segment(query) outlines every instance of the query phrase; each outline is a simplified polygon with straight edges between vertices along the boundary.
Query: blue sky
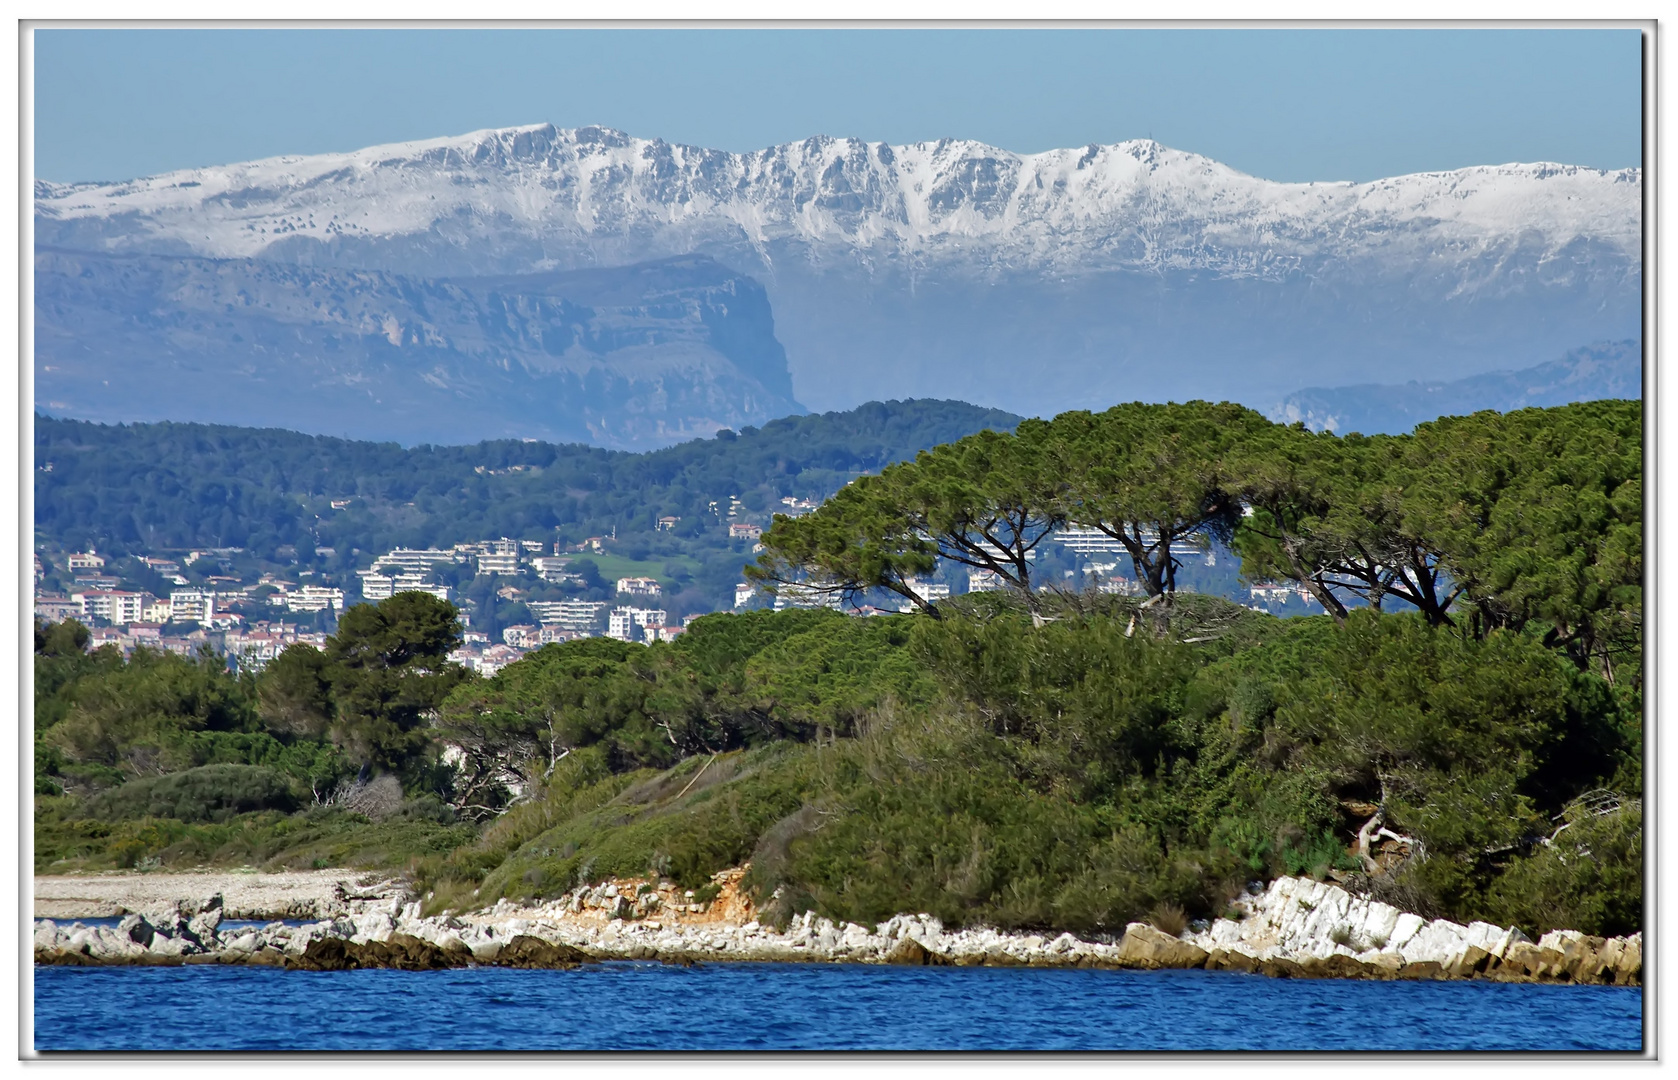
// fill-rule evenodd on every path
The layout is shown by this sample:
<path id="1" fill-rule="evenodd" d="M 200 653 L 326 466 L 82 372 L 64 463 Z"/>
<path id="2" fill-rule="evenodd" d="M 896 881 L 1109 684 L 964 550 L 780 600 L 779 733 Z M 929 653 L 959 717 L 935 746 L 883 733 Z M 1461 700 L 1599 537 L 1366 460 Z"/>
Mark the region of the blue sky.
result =
<path id="1" fill-rule="evenodd" d="M 273 155 L 323 152 L 525 123 L 605 124 L 637 135 L 739 151 L 821 134 L 900 142 L 946 137 L 971 138 L 1021 152 L 1147 137 L 1277 180 L 1358 180 L 1477 164 L 1543 160 L 1610 168 L 1641 165 L 1641 42 L 1637 30 L 973 30 L 106 30 L 38 30 L 34 36 L 35 176 L 53 180 L 119 179 Z"/>

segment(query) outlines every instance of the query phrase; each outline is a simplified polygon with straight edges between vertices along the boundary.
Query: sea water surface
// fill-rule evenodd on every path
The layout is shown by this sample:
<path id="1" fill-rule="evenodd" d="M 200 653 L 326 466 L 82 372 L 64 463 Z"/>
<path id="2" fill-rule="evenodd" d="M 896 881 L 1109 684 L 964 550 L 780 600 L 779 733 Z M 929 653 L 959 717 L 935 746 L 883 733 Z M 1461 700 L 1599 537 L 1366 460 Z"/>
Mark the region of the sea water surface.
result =
<path id="1" fill-rule="evenodd" d="M 836 964 L 709 964 L 688 968 L 643 962 L 612 962 L 559 971 L 472 968 L 427 972 L 376 970 L 318 973 L 214 965 L 138 968 L 35 967 L 34 1044 L 39 1051 L 112 1050 L 197 1051 L 383 1050 L 544 1051 L 847 1050 L 1446 1050 L 1641 1050 L 1643 994 L 1635 988 L 1520 985 L 1483 982 L 1392 982 L 1276 979 L 1228 972 L 889 967 Z"/>

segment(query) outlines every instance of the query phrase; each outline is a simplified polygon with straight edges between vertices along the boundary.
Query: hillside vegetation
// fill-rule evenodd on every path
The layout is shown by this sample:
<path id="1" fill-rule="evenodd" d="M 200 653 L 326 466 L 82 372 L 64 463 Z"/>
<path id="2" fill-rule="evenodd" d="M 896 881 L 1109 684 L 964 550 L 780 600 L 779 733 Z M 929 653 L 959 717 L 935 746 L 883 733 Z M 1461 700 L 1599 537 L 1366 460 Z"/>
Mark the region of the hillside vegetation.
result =
<path id="1" fill-rule="evenodd" d="M 772 921 L 809 909 L 857 922 L 923 910 L 952 923 L 1115 932 L 1137 917 L 1215 916 L 1247 881 L 1286 873 L 1327 876 L 1425 914 L 1609 934 L 1642 927 L 1641 407 L 1632 401 L 1443 419 L 1403 438 L 1342 438 L 1276 426 L 1234 405 L 1126 406 L 966 437 L 849 485 L 810 516 L 776 519 L 755 573 L 774 588 L 894 589 L 921 605 L 913 614 L 862 619 L 818 609 L 705 616 L 676 642 L 645 647 L 598 639 L 543 647 L 488 680 L 449 670 L 450 608 L 420 593 L 349 611 L 325 653 L 295 646 L 257 677 L 234 678 L 208 660 L 82 653 L 73 623 L 37 634 L 36 869 L 214 863 L 385 865 L 414 873 L 434 910 L 554 895 L 610 875 L 658 874 L 697 890 L 719 869 L 751 861 L 748 883 Z M 1210 536 L 1233 544 L 1249 573 L 1298 579 L 1327 599 L 1324 616 L 1282 620 L 1174 588 L 1173 560 Z M 1027 555 L 1044 530 L 1072 522 L 1130 538 L 1143 598 L 1040 589 Z M 940 556 L 992 570 L 1013 588 L 929 604 L 909 580 Z"/>
<path id="2" fill-rule="evenodd" d="M 661 567 L 669 561 L 690 569 L 699 611 L 729 606 L 748 544 L 728 538 L 730 499 L 738 499 L 741 520 L 762 520 L 786 498 L 821 500 L 854 477 L 987 427 L 1007 431 L 1020 421 L 1011 414 L 950 401 L 916 400 L 871 403 L 845 412 L 789 417 L 648 453 L 612 451 L 582 445 L 502 440 L 467 446 L 403 446 L 261 429 L 178 423 L 108 425 L 35 417 L 36 538 L 72 550 L 94 549 L 116 555 L 232 546 L 281 567 L 316 568 L 335 580 L 354 583 L 353 571 L 394 547 L 424 548 L 499 537 L 574 544 L 592 536 L 615 536 L 612 553 Z M 658 532 L 657 520 L 665 515 L 680 518 L 672 531 Z"/>

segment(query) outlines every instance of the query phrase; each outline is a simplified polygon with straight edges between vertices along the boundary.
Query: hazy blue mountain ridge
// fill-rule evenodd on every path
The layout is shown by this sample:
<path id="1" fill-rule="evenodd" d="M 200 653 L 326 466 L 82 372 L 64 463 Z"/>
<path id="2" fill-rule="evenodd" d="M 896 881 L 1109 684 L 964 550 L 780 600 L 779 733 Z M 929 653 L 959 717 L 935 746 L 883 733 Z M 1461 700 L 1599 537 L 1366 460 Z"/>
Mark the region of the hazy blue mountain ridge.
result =
<path id="1" fill-rule="evenodd" d="M 263 260 L 151 255 L 115 256 L 38 248 L 36 258 L 36 402 L 49 412 L 105 421 L 192 420 L 418 442 L 467 442 L 496 437 L 541 438 L 643 450 L 800 412 L 767 298 L 758 283 L 700 255 L 620 268 L 465 279 L 420 278 L 381 271 L 314 267 Z"/>
<path id="2" fill-rule="evenodd" d="M 1407 433 L 1420 423 L 1449 415 L 1461 415 L 1487 409 L 1505 412 L 1531 407 L 1551 407 L 1582 401 L 1615 398 L 1640 399 L 1643 395 L 1641 346 L 1637 340 L 1598 343 L 1573 350 L 1560 359 L 1520 370 L 1492 372 L 1453 381 L 1410 382 L 1396 385 L 1365 384 L 1335 388 L 1307 388 L 1289 395 L 1267 412 L 1272 420 L 1289 423 L 1303 421 L 1311 430 L 1395 434 Z"/>

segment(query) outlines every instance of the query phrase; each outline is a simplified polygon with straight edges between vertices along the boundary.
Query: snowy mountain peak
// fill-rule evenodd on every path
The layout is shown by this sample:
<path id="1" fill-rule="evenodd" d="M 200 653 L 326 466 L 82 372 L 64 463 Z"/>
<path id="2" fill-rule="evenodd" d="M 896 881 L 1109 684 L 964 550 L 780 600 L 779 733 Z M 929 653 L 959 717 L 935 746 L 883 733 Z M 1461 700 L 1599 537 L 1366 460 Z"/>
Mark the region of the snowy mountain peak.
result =
<path id="1" fill-rule="evenodd" d="M 221 373 L 184 379 L 220 394 L 226 380 L 272 380 L 217 407 L 264 410 L 280 385 L 297 391 L 296 408 L 364 409 L 369 386 L 376 420 L 435 439 L 472 417 L 490 435 L 515 397 L 572 417 L 590 401 L 594 439 L 659 438 L 791 407 L 846 408 L 878 396 L 949 397 L 1040 415 L 1139 399 L 1225 398 L 1266 406 L 1296 387 L 1459 379 L 1483 371 L 1525 369 L 1587 341 L 1638 338 L 1642 307 L 1642 174 L 1549 163 L 1501 164 L 1359 182 L 1276 183 L 1147 138 L 1021 154 L 957 137 L 898 145 L 823 134 L 742 154 L 636 136 L 609 127 L 535 124 L 309 156 L 282 156 L 113 183 L 35 184 L 37 389 L 106 395 L 98 415 L 137 417 L 137 373 L 173 394 L 188 369 Z M 693 294 L 675 255 L 714 258 L 718 283 Z M 651 264 L 665 284 L 627 293 L 616 269 Z M 543 398 L 506 382 L 513 362 L 552 392 Z"/>
<path id="2" fill-rule="evenodd" d="M 376 265 L 368 251 L 418 243 L 433 253 L 427 269 L 516 271 L 611 260 L 619 247 L 646 256 L 714 246 L 794 243 L 814 257 L 874 260 L 901 256 L 982 270 L 1027 267 L 1067 272 L 1114 269 L 1277 277 L 1313 263 L 1355 260 L 1399 248 L 1429 259 L 1447 252 L 1479 254 L 1511 240 L 1557 252 L 1585 237 L 1633 256 L 1641 241 L 1641 170 L 1611 172 L 1549 163 L 1500 165 L 1396 177 L 1372 182 L 1279 183 L 1147 139 L 1021 155 L 971 140 L 948 139 L 897 145 L 824 135 L 741 154 L 633 136 L 608 127 L 535 124 L 328 154 L 277 157 L 114 183 L 35 185 L 38 241 L 65 246 Z M 512 255 L 486 263 L 482 251 L 509 243 Z"/>

